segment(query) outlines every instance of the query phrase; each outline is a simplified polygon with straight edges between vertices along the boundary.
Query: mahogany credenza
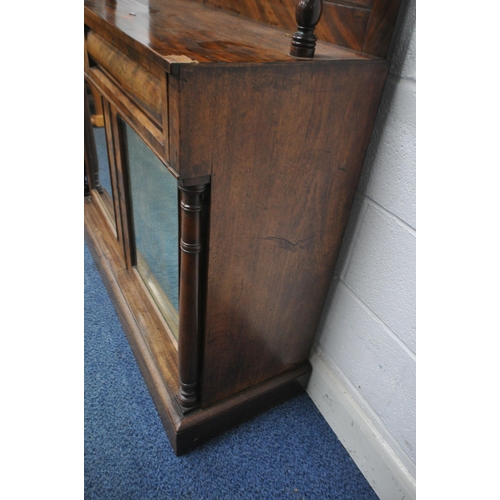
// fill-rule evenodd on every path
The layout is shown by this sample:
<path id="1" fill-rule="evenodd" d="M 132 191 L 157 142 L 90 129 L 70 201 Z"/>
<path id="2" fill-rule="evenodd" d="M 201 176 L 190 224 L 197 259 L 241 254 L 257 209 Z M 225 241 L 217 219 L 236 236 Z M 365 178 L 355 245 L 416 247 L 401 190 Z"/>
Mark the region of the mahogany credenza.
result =
<path id="1" fill-rule="evenodd" d="M 296 0 L 85 0 L 85 238 L 114 304 L 175 452 L 179 455 L 216 434 L 298 394 L 306 386 L 311 370 L 308 358 L 332 276 L 389 67 L 392 40 L 401 9 L 400 0 L 347 0 L 328 2 L 301 0 L 296 12 Z M 103 172 L 97 157 L 87 91 L 89 87 L 102 98 L 109 171 Z M 103 186 L 103 174 L 109 176 L 109 187 Z"/>

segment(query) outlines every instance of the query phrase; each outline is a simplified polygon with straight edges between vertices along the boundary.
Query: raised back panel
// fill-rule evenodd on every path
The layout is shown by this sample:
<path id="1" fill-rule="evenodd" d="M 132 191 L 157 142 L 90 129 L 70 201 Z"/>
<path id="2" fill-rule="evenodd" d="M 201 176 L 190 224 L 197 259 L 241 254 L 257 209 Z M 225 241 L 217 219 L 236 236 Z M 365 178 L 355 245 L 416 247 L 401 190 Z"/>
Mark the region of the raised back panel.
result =
<path id="1" fill-rule="evenodd" d="M 341 0 L 339 1 L 324 1 L 322 17 L 315 30 L 316 36 L 320 39 L 338 45 L 384 58 L 387 56 L 399 9 L 402 0 Z M 198 0 L 198 1 L 262 22 L 294 32 L 297 27 L 295 16 L 295 11 L 298 0 Z"/>

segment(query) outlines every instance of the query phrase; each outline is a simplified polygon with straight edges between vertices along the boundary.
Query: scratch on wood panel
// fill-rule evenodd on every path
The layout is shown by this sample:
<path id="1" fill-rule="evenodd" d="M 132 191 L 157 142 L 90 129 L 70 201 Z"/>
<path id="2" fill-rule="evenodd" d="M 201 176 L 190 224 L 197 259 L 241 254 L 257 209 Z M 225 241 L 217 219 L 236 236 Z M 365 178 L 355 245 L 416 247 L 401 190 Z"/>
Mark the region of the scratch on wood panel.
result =
<path id="1" fill-rule="evenodd" d="M 192 59 L 184 55 L 168 55 L 164 57 L 168 62 L 173 63 L 186 63 L 184 64 L 193 63 L 198 64 L 198 61 Z"/>
<path id="2" fill-rule="evenodd" d="M 299 245 L 312 239 L 316 235 L 313 235 L 305 239 L 300 240 L 295 243 L 293 243 L 285 238 L 273 237 L 260 238 L 264 240 L 276 241 L 279 247 L 290 251 L 295 252 L 296 250 L 304 247 L 304 245 Z"/>

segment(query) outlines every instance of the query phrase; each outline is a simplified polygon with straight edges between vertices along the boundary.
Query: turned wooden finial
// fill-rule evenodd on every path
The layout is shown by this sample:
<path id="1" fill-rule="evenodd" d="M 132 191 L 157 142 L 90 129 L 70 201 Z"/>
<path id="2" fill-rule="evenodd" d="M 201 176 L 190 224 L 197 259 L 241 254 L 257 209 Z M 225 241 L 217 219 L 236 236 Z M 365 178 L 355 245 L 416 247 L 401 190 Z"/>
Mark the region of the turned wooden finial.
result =
<path id="1" fill-rule="evenodd" d="M 317 38 L 314 33 L 314 30 L 321 17 L 322 11 L 322 0 L 299 0 L 296 9 L 297 32 L 293 33 L 290 51 L 290 55 L 297 57 L 310 58 L 314 56 L 315 47 Z"/>

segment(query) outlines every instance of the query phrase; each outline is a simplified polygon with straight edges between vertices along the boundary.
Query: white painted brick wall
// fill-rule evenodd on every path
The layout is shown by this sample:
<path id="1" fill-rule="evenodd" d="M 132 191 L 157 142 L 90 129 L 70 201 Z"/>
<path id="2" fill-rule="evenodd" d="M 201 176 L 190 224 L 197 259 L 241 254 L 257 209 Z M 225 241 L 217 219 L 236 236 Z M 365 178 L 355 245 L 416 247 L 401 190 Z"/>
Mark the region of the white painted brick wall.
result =
<path id="1" fill-rule="evenodd" d="M 325 353 L 333 353 L 338 368 L 347 377 L 358 398 L 362 400 L 362 405 L 375 413 L 379 421 L 388 428 L 405 453 L 415 462 L 415 436 L 413 423 L 415 419 L 415 355 L 407 349 L 402 348 L 399 340 L 343 282 L 339 280 L 331 299 L 318 342 Z"/>
<path id="2" fill-rule="evenodd" d="M 380 108 L 348 227 L 346 232 L 337 267 L 316 339 L 316 350 L 339 380 L 370 422 L 404 467 L 415 477 L 416 456 L 415 415 L 416 329 L 415 325 L 416 289 L 416 171 L 416 49 L 415 2 L 412 0 L 395 51 L 390 73 Z"/>
<path id="3" fill-rule="evenodd" d="M 415 184 L 416 180 L 415 170 L 416 166 L 416 81 L 390 75 L 387 81 L 385 92 L 386 98 L 382 101 L 372 142 L 368 151 L 359 189 L 381 206 L 404 221 L 413 228 L 416 228 Z"/>
<path id="4" fill-rule="evenodd" d="M 340 278 L 379 319 L 415 353 L 415 274 L 416 270 L 415 259 L 415 232 L 391 214 L 372 202 L 365 199 L 363 203 L 367 205 L 362 221 L 357 220 L 361 226 L 356 241 L 350 246 L 351 254 L 347 269 L 341 273 Z"/>

